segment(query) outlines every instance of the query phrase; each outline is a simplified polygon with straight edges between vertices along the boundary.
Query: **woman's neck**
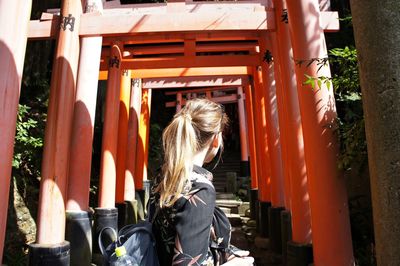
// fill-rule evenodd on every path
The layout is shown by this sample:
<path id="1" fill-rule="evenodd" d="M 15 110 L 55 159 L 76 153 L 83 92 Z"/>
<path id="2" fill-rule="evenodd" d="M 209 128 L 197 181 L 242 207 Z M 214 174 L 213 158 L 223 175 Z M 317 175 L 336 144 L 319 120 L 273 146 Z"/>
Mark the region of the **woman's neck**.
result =
<path id="1" fill-rule="evenodd" d="M 195 154 L 194 153 L 193 160 L 193 164 L 198 166 L 202 167 L 202 166 L 204 163 L 205 158 L 207 154 L 208 149 L 204 149 L 200 151 Z"/>

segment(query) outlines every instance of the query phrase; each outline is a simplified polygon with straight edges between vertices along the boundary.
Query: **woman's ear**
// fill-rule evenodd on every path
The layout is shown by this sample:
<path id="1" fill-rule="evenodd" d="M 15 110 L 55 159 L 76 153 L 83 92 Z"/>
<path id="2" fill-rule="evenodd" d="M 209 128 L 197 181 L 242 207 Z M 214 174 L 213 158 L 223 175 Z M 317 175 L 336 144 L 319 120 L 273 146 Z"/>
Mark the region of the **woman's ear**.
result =
<path id="1" fill-rule="evenodd" d="M 223 134 L 219 133 L 214 136 L 212 144 L 213 148 L 218 148 L 220 146 L 222 139 L 222 135 Z"/>

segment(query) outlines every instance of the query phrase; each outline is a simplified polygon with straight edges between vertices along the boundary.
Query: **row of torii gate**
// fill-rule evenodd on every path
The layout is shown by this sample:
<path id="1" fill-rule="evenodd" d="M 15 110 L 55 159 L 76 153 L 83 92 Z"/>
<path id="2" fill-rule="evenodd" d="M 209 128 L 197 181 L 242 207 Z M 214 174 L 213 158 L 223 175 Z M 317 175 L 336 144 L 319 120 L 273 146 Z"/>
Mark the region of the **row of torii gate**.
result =
<path id="1" fill-rule="evenodd" d="M 321 11 L 318 0 L 263 0 L 228 2 L 185 2 L 177 1 L 165 3 L 122 5 L 117 1 L 103 2 L 99 0 L 63 0 L 59 16 L 56 11 L 42 14 L 41 20 L 30 21 L 31 0 L 0 1 L 0 127 L 0 260 L 3 250 L 16 118 L 26 44 L 28 39 L 44 39 L 55 38 L 57 42 L 52 74 L 43 159 L 36 242 L 30 246 L 30 265 L 44 265 L 57 256 L 55 250 L 67 255 L 62 265 L 73 259 L 75 246 L 66 242 L 66 216 L 87 214 L 88 206 L 93 130 L 98 80 L 107 80 L 107 86 L 104 119 L 98 213 L 115 213 L 115 205 L 134 198 L 134 189 L 141 192 L 146 169 L 151 88 L 190 87 L 218 88 L 237 87 L 240 96 L 243 90 L 245 97 L 243 108 L 246 117 L 251 176 L 251 187 L 258 197 L 259 228 L 264 228 L 268 223 L 267 209 L 273 215 L 284 210 L 291 215 L 292 239 L 288 246 L 293 257 L 312 244 L 314 265 L 354 265 L 346 191 L 344 181 L 337 168 L 336 108 L 332 89 L 326 88 L 326 84 L 315 84 L 315 89 L 305 83 L 305 76 L 330 76 L 329 65 L 319 65 L 315 59 L 327 57 L 324 32 L 338 30 L 338 16 L 336 12 Z M 277 234 L 273 229 L 260 232 L 272 238 Z"/>

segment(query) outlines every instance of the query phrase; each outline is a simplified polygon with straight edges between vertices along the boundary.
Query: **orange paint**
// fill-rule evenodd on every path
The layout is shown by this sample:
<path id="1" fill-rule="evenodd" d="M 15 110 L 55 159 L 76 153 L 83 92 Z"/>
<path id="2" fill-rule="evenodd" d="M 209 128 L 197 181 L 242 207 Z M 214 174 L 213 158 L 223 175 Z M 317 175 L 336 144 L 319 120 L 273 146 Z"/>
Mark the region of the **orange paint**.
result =
<path id="1" fill-rule="evenodd" d="M 310 65 L 303 64 L 295 66 L 297 85 L 299 89 L 299 102 L 303 128 L 305 152 L 305 158 L 307 169 L 311 211 L 312 237 L 315 265 L 353 265 L 354 263 L 346 190 L 343 176 L 338 170 L 336 156 L 338 152 L 337 137 L 334 132 L 336 127 L 336 107 L 332 88 L 327 89 L 325 83 L 320 89 L 315 83 L 315 89 L 303 84 L 305 80 L 305 74 L 315 77 L 320 76 L 330 77 L 329 66 L 324 66 L 318 71 L 319 66 L 314 63 Z M 293 47 L 294 60 L 307 60 L 326 57 L 327 52 L 323 30 L 320 28 L 319 9 L 319 4 L 317 0 L 305 0 L 301 1 L 288 1 L 287 5 L 290 31 Z"/>
<path id="2" fill-rule="evenodd" d="M 128 139 L 126 153 L 126 159 L 125 182 L 125 186 L 124 197 L 125 201 L 131 201 L 135 199 L 135 183 L 134 178 L 135 174 L 136 160 L 137 147 L 138 139 L 138 128 L 139 118 L 141 107 L 142 90 L 141 83 L 141 79 L 135 79 L 131 87 L 130 100 L 129 118 L 128 125 Z"/>
<path id="3" fill-rule="evenodd" d="M 139 125 L 139 133 L 138 144 L 136 154 L 136 161 L 135 186 L 136 190 L 143 190 L 143 180 L 147 180 L 147 173 L 148 151 L 148 141 L 150 129 L 151 92 L 151 89 L 142 89 L 142 98 L 140 118 Z"/>
<path id="4" fill-rule="evenodd" d="M 253 189 L 257 189 L 258 187 L 257 164 L 256 149 L 255 134 L 254 122 L 253 105 L 253 98 L 250 84 L 246 86 L 244 86 L 244 90 L 246 97 L 245 103 L 246 107 L 247 121 L 248 136 L 249 144 L 250 166 L 251 178 L 251 188 Z"/>
<path id="5" fill-rule="evenodd" d="M 105 107 L 103 130 L 101 165 L 100 177 L 99 198 L 99 207 L 106 208 L 115 208 L 116 168 L 117 151 L 118 141 L 118 125 L 119 111 L 120 93 L 121 71 L 120 65 L 122 45 L 119 43 L 115 43 L 112 47 L 110 56 L 109 67 L 109 76 L 107 82 L 107 87 Z"/>
<path id="6" fill-rule="evenodd" d="M 72 132 L 69 172 L 67 203 L 66 210 L 80 210 L 87 211 L 89 207 L 89 198 L 92 152 L 94 125 L 96 106 L 98 83 L 97 75 L 100 62 L 100 56 L 102 44 L 102 37 L 87 37 L 81 39 L 81 46 L 77 85 L 77 91 L 75 103 Z"/>
<path id="7" fill-rule="evenodd" d="M 7 215 L 12 164 L 14 142 L 16 126 L 18 104 L 19 100 L 21 83 L 25 54 L 27 39 L 29 20 L 32 2 L 31 0 L 18 0 L 14 1 L 4 1 L 0 2 L 0 42 L 0 56 L 1 60 L 0 69 L 0 110 L 1 108 L 0 117 L 0 191 L 0 262 L 2 261 L 7 219 Z"/>
<path id="8" fill-rule="evenodd" d="M 152 78 L 175 77 L 201 76 L 209 76 L 211 72 L 214 76 L 229 75 L 243 75 L 252 74 L 248 67 L 242 66 L 237 67 L 201 67 L 197 68 L 193 67 L 183 68 L 165 68 L 141 69 L 132 71 L 132 78 Z M 99 76 L 99 80 L 106 80 L 108 75 L 106 71 L 100 71 Z"/>
<path id="9" fill-rule="evenodd" d="M 271 203 L 273 207 L 284 207 L 284 180 L 282 168 L 282 161 L 280 140 L 278 118 L 278 112 L 276 100 L 276 83 L 274 75 L 273 63 L 264 62 L 261 66 L 262 82 L 262 92 L 264 95 L 265 113 L 264 113 L 266 121 L 266 130 L 268 146 L 268 151 L 270 160 L 271 182 Z M 260 51 L 270 51 L 274 55 L 273 48 L 271 44 L 272 40 L 269 35 L 261 32 L 259 41 L 260 47 Z"/>
<path id="10" fill-rule="evenodd" d="M 118 145 L 117 152 L 116 175 L 117 173 L 116 182 L 116 203 L 124 203 L 125 181 L 126 159 L 127 152 L 128 132 L 128 127 L 129 107 L 130 103 L 131 81 L 131 75 L 130 70 L 123 70 L 122 72 L 120 88 L 119 114 L 118 127 Z"/>
<path id="11" fill-rule="evenodd" d="M 300 114 L 296 78 L 294 67 L 292 46 L 289 34 L 289 29 L 288 24 L 281 22 L 277 23 L 277 32 L 278 54 L 282 80 L 282 86 L 281 95 L 285 112 L 286 131 L 291 133 L 286 135 L 287 143 L 287 151 L 288 169 L 290 180 L 290 198 L 291 206 L 290 206 L 292 221 L 292 240 L 298 243 L 311 243 L 312 238 L 311 227 L 311 217 L 306 166 L 304 155 L 304 148 L 303 133 Z M 276 18 L 286 7 L 285 1 L 279 0 L 274 1 L 276 13 Z"/>
<path id="12" fill-rule="evenodd" d="M 270 166 L 270 160 L 268 150 L 268 145 L 266 129 L 267 125 L 266 124 L 265 101 L 265 90 L 263 86 L 262 79 L 262 75 L 261 70 L 255 69 L 254 74 L 254 87 L 255 87 L 253 96 L 254 110 L 254 116 L 255 122 L 254 122 L 256 142 L 257 144 L 256 148 L 257 168 L 258 184 L 259 200 L 263 202 L 271 202 L 271 186 L 270 181 L 271 177 Z"/>
<path id="13" fill-rule="evenodd" d="M 42 165 L 42 176 L 40 189 L 38 215 L 38 227 L 36 240 L 38 244 L 58 244 L 64 242 L 65 230 L 65 204 L 66 198 L 71 138 L 71 131 L 75 99 L 77 68 L 78 70 L 79 44 L 79 36 L 77 30 L 72 31 L 68 24 L 65 29 L 59 31 L 58 39 L 51 80 L 50 95 L 45 133 L 44 147 Z M 82 12 L 82 7 L 80 1 L 68 1 L 66 0 L 62 2 L 61 15 L 67 17 L 70 15 L 75 18 L 75 22 L 74 29 L 79 27 L 79 19 Z"/>

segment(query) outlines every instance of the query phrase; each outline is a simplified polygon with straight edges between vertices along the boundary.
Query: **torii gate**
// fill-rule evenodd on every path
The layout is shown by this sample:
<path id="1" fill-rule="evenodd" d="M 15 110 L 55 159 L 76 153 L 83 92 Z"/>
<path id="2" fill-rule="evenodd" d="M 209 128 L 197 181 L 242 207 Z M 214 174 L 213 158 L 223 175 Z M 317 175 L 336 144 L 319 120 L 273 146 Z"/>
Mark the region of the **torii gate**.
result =
<path id="1" fill-rule="evenodd" d="M 0 259 L 3 250 L 13 144 L 21 76 L 27 38 L 56 38 L 58 43 L 54 62 L 44 148 L 38 224 L 37 244 L 31 246 L 31 265 L 41 265 L 40 256 L 47 253 L 50 262 L 55 249 L 63 254 L 63 263 L 69 262 L 69 243 L 65 241 L 66 208 L 86 217 L 89 169 L 91 147 L 87 147 L 93 133 L 93 100 L 96 96 L 98 78 L 107 77 L 108 86 L 103 137 L 101 187 L 98 211 L 106 210 L 107 214 L 115 214 L 116 163 L 118 143 L 118 130 L 121 78 L 122 69 L 126 77 L 144 78 L 210 75 L 250 75 L 254 81 L 254 87 L 245 87 L 246 107 L 253 125 L 249 138 L 256 158 L 251 175 L 257 177 L 258 197 L 260 201 L 260 224 L 262 235 L 270 237 L 273 243 L 278 240 L 274 230 L 264 230 L 268 222 L 266 213 L 268 209 L 272 229 L 279 227 L 275 220 L 284 208 L 292 214 L 293 241 L 288 243 L 288 263 L 294 263 L 298 252 L 303 252 L 312 240 L 315 265 L 354 265 L 345 187 L 336 167 L 336 142 L 333 131 L 336 114 L 333 92 L 324 88 L 313 90 L 304 84 L 304 74 L 329 76 L 329 66 L 322 66 L 319 73 L 317 63 L 295 65 L 295 62 L 325 57 L 326 51 L 323 30 L 338 30 L 337 12 L 320 12 L 317 0 L 286 0 L 266 0 L 231 2 L 184 2 L 132 5 L 120 5 L 118 1 L 105 2 L 103 12 L 101 1 L 88 1 L 83 12 L 81 2 L 76 0 L 62 0 L 61 15 L 43 14 L 41 21 L 29 21 L 31 0 L 0 1 L 0 53 L 3 60 L 0 73 L 0 106 L 3 111 L 0 115 L 1 138 L 0 157 L 0 174 L 2 186 L 0 190 Z M 135 53 L 135 44 L 171 44 L 174 56 L 168 56 L 146 57 L 124 58 L 123 53 Z M 231 47 L 232 54 L 207 55 L 210 47 L 200 48 L 204 42 L 206 46 L 214 42 L 221 46 Z M 244 49 L 241 41 L 254 41 L 259 50 L 248 49 L 246 53 L 234 53 Z M 110 60 L 100 62 L 102 44 L 109 47 Z M 78 189 L 74 184 L 78 183 L 83 192 L 77 193 Z M 82 182 L 73 173 L 80 173 Z M 78 165 L 74 164 L 79 158 L 83 159 Z M 79 157 L 77 151 L 86 156 Z"/>

